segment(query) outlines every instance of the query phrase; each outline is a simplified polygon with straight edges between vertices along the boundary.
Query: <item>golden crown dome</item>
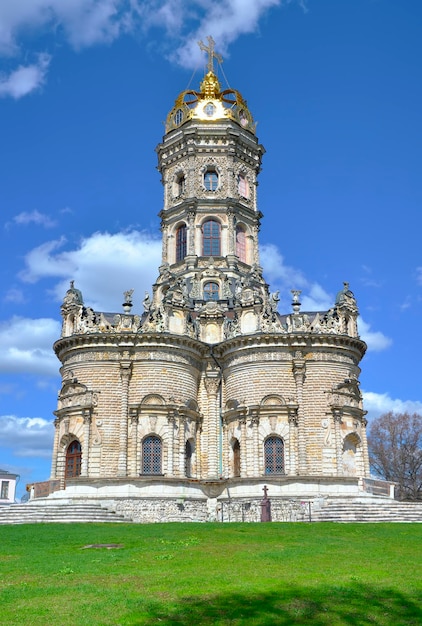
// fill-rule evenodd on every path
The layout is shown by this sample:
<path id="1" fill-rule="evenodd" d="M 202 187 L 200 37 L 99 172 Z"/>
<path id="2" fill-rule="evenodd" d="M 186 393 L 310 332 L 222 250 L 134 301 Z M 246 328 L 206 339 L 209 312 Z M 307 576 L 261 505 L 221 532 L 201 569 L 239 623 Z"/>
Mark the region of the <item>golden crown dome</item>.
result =
<path id="1" fill-rule="evenodd" d="M 213 123 L 228 119 L 232 120 L 251 132 L 255 133 L 256 125 L 244 99 L 238 91 L 233 89 L 222 90 L 218 79 L 213 69 L 213 57 L 221 61 L 221 57 L 214 50 L 214 41 L 208 36 L 209 47 L 199 42 L 201 49 L 209 53 L 208 70 L 200 85 L 200 91 L 186 90 L 179 94 L 172 109 L 166 118 L 166 132 L 177 129 L 191 119 L 209 123 Z"/>

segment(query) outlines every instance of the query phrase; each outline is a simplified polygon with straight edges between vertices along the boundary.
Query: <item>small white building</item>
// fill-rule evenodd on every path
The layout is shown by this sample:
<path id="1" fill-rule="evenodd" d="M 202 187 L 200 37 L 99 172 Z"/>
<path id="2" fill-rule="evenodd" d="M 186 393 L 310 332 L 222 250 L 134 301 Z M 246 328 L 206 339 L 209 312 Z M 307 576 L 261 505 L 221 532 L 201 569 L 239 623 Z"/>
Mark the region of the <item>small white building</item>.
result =
<path id="1" fill-rule="evenodd" d="M 18 475 L 10 473 L 8 471 L 0 469 L 0 505 L 7 504 L 11 504 L 15 502 L 16 484 L 19 477 Z"/>

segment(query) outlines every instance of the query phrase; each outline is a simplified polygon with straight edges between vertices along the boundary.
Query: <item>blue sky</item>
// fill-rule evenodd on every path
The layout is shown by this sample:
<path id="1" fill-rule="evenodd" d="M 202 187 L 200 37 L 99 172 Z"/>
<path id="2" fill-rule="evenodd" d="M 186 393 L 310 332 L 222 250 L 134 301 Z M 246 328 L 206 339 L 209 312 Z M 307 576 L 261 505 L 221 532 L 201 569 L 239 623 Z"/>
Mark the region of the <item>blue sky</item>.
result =
<path id="1" fill-rule="evenodd" d="M 257 132 L 266 149 L 259 187 L 259 206 L 264 215 L 260 236 L 262 265 L 273 290 L 281 289 L 280 313 L 290 311 L 290 289 L 302 289 L 302 310 L 329 308 L 343 282 L 348 280 L 360 306 L 360 332 L 369 347 L 362 364 L 361 385 L 369 418 L 389 410 L 422 412 L 420 375 L 422 292 L 422 255 L 420 243 L 420 209 L 422 205 L 422 37 L 422 2 L 413 0 L 213 0 L 1 0 L 0 13 L 0 468 L 21 474 L 20 496 L 27 482 L 49 478 L 54 412 L 60 380 L 52 345 L 60 333 L 60 304 L 71 278 L 82 291 L 86 304 L 101 310 L 120 311 L 124 291 L 134 287 L 134 310 L 142 311 L 143 294 L 155 280 L 160 259 L 159 212 L 163 204 L 155 150 L 164 132 L 163 122 L 180 90 L 198 87 L 205 61 L 195 42 L 211 34 L 224 58 L 223 69 L 230 86 L 241 91 L 258 123 Z"/>

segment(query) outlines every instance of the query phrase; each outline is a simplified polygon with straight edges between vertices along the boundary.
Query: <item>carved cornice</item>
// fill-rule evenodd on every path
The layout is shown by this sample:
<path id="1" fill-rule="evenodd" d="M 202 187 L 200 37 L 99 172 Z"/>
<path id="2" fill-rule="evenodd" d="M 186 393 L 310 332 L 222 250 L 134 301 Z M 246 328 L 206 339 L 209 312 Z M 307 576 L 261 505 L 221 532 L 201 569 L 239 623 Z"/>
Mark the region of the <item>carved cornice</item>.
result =
<path id="1" fill-rule="evenodd" d="M 93 351 L 119 351 L 123 348 L 129 348 L 133 351 L 140 348 L 161 348 L 165 347 L 168 350 L 174 350 L 178 351 L 182 349 L 190 355 L 196 358 L 203 358 L 209 351 L 209 346 L 201 341 L 192 339 L 184 335 L 175 335 L 167 332 L 161 333 L 154 333 L 97 333 L 73 335 L 69 337 L 65 337 L 60 339 L 54 343 L 53 348 L 58 358 L 62 361 L 67 352 L 77 351 L 81 349 Z"/>
<path id="2" fill-rule="evenodd" d="M 332 351 L 343 351 L 352 352 L 355 356 L 358 363 L 364 355 L 366 350 L 366 344 L 362 340 L 344 335 L 301 333 L 256 333 L 248 335 L 239 335 L 220 343 L 214 347 L 215 355 L 224 358 L 241 350 L 267 350 L 272 347 L 276 348 L 283 347 L 293 354 L 297 350 L 302 350 L 304 354 L 312 352 L 329 350 Z"/>

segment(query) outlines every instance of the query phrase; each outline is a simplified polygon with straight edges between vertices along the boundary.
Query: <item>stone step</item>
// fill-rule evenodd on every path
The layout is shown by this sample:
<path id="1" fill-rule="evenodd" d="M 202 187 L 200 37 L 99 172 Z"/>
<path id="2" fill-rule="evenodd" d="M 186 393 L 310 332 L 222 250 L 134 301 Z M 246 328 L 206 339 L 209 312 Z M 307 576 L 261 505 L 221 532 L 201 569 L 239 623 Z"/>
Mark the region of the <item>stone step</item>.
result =
<path id="1" fill-rule="evenodd" d="M 104 523 L 129 523 L 132 521 L 114 512 L 95 504 L 69 504 L 57 505 L 35 504 L 25 503 L 27 504 L 19 504 L 5 505 L 0 507 L 0 524 L 18 524 L 41 523 L 93 523 L 97 522 Z"/>
<path id="2" fill-rule="evenodd" d="M 370 502 L 366 503 L 358 502 L 336 502 L 330 501 L 320 508 L 313 508 L 312 513 L 312 521 L 329 522 L 362 522 L 366 523 L 387 522 L 391 522 L 422 523 L 422 502 L 418 503 L 408 503 L 388 501 L 378 503 Z"/>

